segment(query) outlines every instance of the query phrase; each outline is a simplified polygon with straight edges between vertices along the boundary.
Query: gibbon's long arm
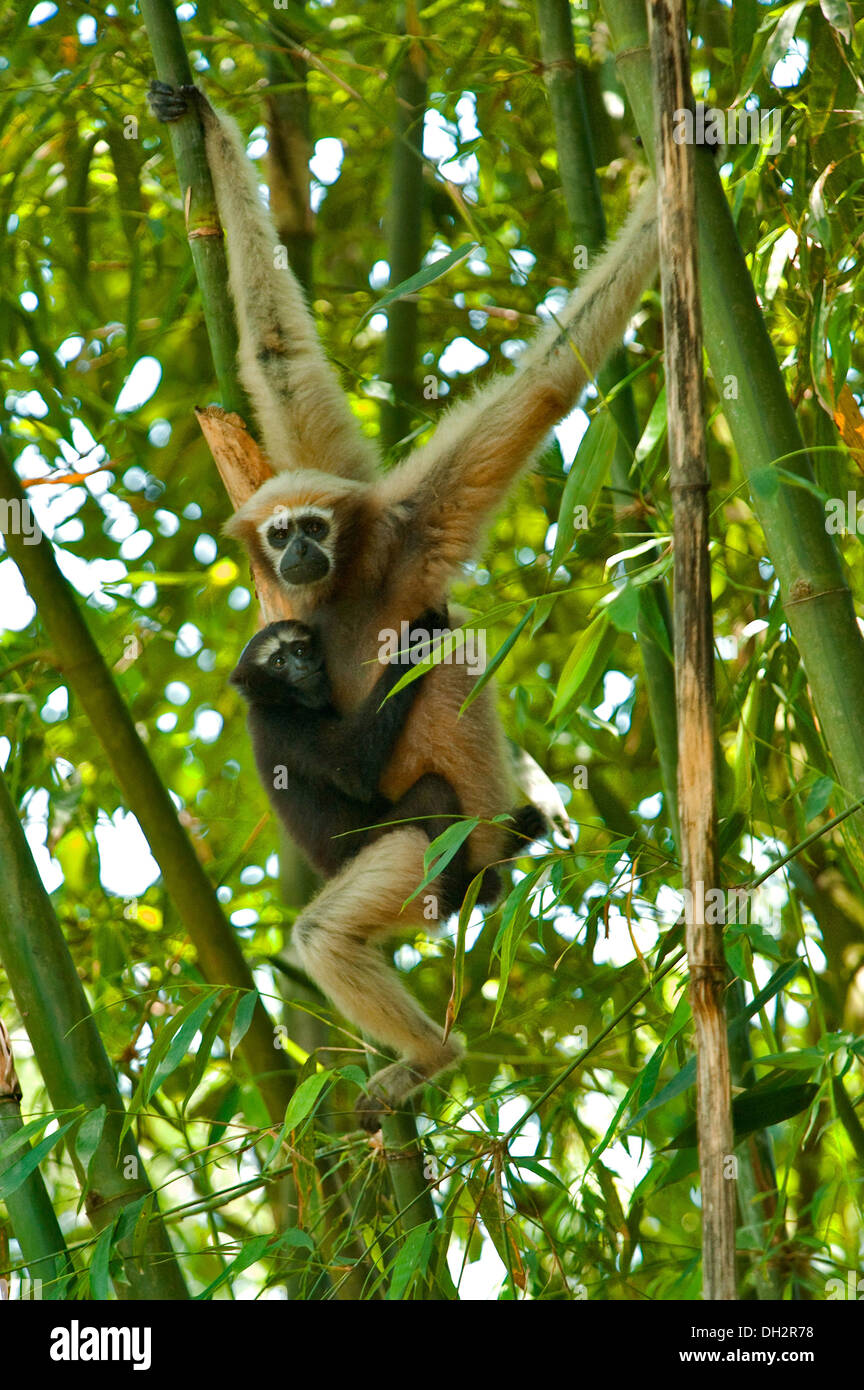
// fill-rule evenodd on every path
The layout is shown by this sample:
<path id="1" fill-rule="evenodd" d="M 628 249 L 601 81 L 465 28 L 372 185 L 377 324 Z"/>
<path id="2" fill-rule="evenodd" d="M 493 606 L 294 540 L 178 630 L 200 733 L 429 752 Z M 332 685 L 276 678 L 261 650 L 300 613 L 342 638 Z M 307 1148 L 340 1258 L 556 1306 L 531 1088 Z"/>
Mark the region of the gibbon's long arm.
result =
<path id="1" fill-rule="evenodd" d="M 240 377 L 254 405 L 266 453 L 274 469 L 310 468 L 367 482 L 375 475 L 376 453 L 353 416 L 335 374 L 323 352 L 300 286 L 286 262 L 270 212 L 262 202 L 256 171 L 247 156 L 240 130 L 230 118 L 215 110 L 196 87 L 173 88 L 153 82 L 149 94 L 150 105 L 160 120 L 177 120 L 194 105 L 200 114 L 219 212 L 227 238 L 230 281 L 238 328 Z"/>
<path id="2" fill-rule="evenodd" d="M 297 731 L 291 754 L 297 772 L 323 779 L 348 796 L 364 803 L 371 803 L 378 795 L 378 785 L 422 683 L 422 676 L 395 694 L 390 694 L 407 667 L 393 663 L 387 665 L 369 695 L 355 711 L 341 715 L 317 715 L 313 712 L 297 710 L 292 719 Z M 306 723 L 304 716 L 312 716 Z"/>
<path id="3" fill-rule="evenodd" d="M 619 234 L 594 265 L 552 325 L 541 331 L 525 351 L 512 375 L 499 377 L 448 413 L 429 442 L 387 476 L 378 487 L 388 503 L 411 502 L 411 529 L 405 553 L 405 567 L 429 594 L 444 592 L 456 568 L 472 556 L 482 531 L 520 471 L 529 464 L 552 427 L 574 408 L 581 392 L 622 337 L 640 294 L 655 273 L 658 255 L 656 189 L 652 182 L 643 190 Z"/>

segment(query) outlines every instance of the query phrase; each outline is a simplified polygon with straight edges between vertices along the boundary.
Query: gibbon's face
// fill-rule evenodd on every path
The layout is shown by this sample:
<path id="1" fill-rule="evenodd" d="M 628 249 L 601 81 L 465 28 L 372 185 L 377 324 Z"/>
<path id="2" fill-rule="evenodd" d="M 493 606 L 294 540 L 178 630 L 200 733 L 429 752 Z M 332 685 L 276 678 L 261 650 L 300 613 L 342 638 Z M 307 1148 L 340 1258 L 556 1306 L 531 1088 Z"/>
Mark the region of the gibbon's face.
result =
<path id="1" fill-rule="evenodd" d="M 327 578 L 333 565 L 336 531 L 333 514 L 330 508 L 308 505 L 295 507 L 279 506 L 265 522 L 257 527 L 260 541 L 277 574 L 285 584 L 299 587 L 317 584 Z"/>
<path id="2" fill-rule="evenodd" d="M 339 591 L 348 588 L 355 596 L 363 586 L 377 588 L 386 574 L 392 530 L 386 510 L 366 484 L 310 470 L 292 470 L 275 474 L 258 488 L 226 523 L 224 532 L 243 541 L 254 563 L 269 571 L 292 598 L 292 610 L 306 617 L 309 611 L 330 600 Z"/>
<path id="3" fill-rule="evenodd" d="M 255 635 L 247 645 L 230 680 L 250 702 L 273 704 L 289 703 L 311 709 L 321 709 L 331 702 L 331 691 L 320 642 L 316 634 L 304 624 L 291 620 L 285 620 L 268 625 Z"/>

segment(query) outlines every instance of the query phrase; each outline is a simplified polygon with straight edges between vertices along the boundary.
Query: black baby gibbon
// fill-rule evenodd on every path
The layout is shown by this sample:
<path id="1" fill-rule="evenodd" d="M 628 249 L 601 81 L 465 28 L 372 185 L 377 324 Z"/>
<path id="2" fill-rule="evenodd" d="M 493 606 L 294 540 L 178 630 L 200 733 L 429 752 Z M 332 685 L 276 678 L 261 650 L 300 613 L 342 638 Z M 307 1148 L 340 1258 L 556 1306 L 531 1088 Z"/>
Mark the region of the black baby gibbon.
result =
<path id="1" fill-rule="evenodd" d="M 424 676 L 393 693 L 416 652 L 402 653 L 404 660 L 388 663 L 367 698 L 353 711 L 342 716 L 335 707 L 320 639 L 310 627 L 290 619 L 269 624 L 250 639 L 230 679 L 249 703 L 248 725 L 258 772 L 279 817 L 315 869 L 329 879 L 363 848 L 398 823 L 416 824 L 431 840 L 442 833 L 462 811 L 455 793 L 444 777 L 426 773 L 394 804 L 379 792 L 379 783 Z M 449 864 L 442 916 L 449 915 L 458 906 L 466 885 L 464 851 Z M 422 643 L 426 634 L 446 625 L 446 615 L 426 613 L 418 621 L 411 643 Z"/>
<path id="2" fill-rule="evenodd" d="M 250 639 L 230 679 L 249 704 L 248 724 L 258 773 L 284 826 L 319 874 L 331 878 L 362 848 L 396 826 L 415 825 L 433 840 L 462 814 L 454 789 L 440 774 L 426 773 L 395 803 L 385 798 L 377 788 L 424 676 L 396 691 L 395 687 L 413 663 L 427 655 L 429 634 L 446 630 L 447 614 L 425 613 L 410 632 L 411 647 L 386 666 L 369 695 L 356 710 L 342 716 L 336 708 L 320 642 L 314 630 L 292 619 L 271 623 Z M 463 845 L 441 874 L 441 917 L 449 915 L 461 905 L 469 880 Z M 545 819 L 538 809 L 528 804 L 514 811 L 508 826 L 512 854 L 546 831 Z M 498 897 L 501 882 L 491 868 L 484 875 L 476 902 L 486 906 Z"/>

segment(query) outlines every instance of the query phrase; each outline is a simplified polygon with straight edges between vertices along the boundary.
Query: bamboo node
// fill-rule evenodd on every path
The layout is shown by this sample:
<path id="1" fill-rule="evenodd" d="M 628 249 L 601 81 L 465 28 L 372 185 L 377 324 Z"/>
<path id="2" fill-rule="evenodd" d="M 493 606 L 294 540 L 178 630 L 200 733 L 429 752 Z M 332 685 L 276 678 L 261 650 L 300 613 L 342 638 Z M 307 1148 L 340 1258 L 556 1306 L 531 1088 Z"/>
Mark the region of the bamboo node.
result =
<path id="1" fill-rule="evenodd" d="M 0 1018 L 0 1100 L 10 1101 L 14 1103 L 20 1103 L 23 1095 L 19 1080 L 15 1068 L 13 1051 L 10 1037 L 4 1022 Z"/>
<path id="2" fill-rule="evenodd" d="M 626 59 L 638 58 L 650 53 L 650 47 L 646 44 L 627 48 L 623 48 L 615 53 L 615 60 L 616 66 L 621 63 Z"/>
<path id="3" fill-rule="evenodd" d="M 845 584 L 817 590 L 813 586 L 809 581 L 801 579 L 794 582 L 789 591 L 789 595 L 784 601 L 784 607 L 794 606 L 834 594 L 843 594 L 848 593 L 848 588 Z"/>
<path id="4" fill-rule="evenodd" d="M 545 61 L 539 61 L 535 64 L 535 68 L 544 76 L 558 72 L 573 72 L 577 71 L 577 65 L 575 57 L 562 57 L 562 58 Z"/>
<path id="5" fill-rule="evenodd" d="M 190 241 L 194 239 L 211 237 L 222 238 L 225 236 L 222 228 L 218 226 L 204 226 L 206 227 L 194 228 L 187 232 L 187 239 Z"/>

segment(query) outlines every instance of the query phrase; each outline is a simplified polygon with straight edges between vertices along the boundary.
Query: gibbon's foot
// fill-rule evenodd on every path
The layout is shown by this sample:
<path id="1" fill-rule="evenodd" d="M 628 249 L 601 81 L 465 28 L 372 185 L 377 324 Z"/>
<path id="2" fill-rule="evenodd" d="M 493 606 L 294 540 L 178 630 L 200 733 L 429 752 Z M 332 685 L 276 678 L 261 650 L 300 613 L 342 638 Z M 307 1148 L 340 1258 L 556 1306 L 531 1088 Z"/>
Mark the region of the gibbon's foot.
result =
<path id="1" fill-rule="evenodd" d="M 201 99 L 202 95 L 194 85 L 176 87 L 153 79 L 147 94 L 148 103 L 154 116 L 162 123 L 169 123 L 179 120 L 191 110 Z"/>
<path id="2" fill-rule="evenodd" d="M 427 1073 L 398 1061 L 376 1073 L 370 1081 L 370 1089 L 358 1098 L 355 1109 L 360 1126 L 370 1133 L 374 1133 L 381 1128 L 382 1119 L 393 1114 L 401 1102 L 427 1078 Z"/>
<path id="3" fill-rule="evenodd" d="M 439 1055 L 432 1061 L 420 1062 L 398 1061 L 382 1069 L 371 1078 L 368 1090 L 358 1098 L 355 1109 L 360 1125 L 371 1134 L 381 1127 L 381 1119 L 399 1110 L 403 1101 L 425 1081 L 432 1079 L 455 1064 L 463 1053 L 463 1043 L 457 1036 L 451 1035 L 440 1047 Z"/>
<path id="4" fill-rule="evenodd" d="M 532 842 L 544 838 L 549 830 L 549 822 L 541 810 L 531 803 L 527 803 L 516 810 L 513 814 L 513 830 L 515 834 L 523 838 L 523 843 Z"/>

